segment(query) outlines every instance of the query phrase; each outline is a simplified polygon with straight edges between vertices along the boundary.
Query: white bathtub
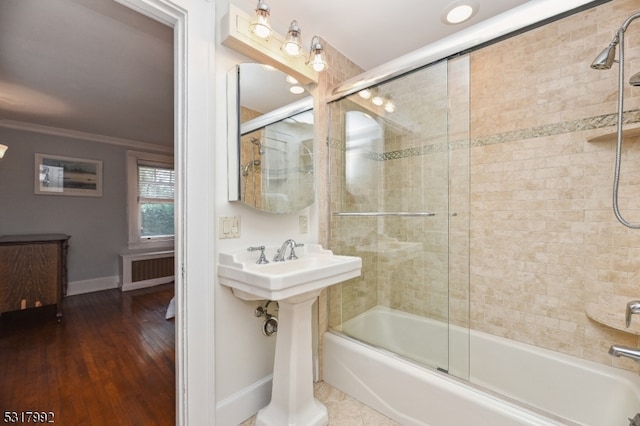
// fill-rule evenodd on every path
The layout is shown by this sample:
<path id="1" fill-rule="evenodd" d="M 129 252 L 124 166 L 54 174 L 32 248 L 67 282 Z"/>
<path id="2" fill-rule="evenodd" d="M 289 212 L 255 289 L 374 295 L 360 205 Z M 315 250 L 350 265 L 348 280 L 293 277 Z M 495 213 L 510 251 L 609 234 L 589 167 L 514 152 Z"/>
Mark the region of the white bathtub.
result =
<path id="1" fill-rule="evenodd" d="M 471 354 L 469 368 L 471 384 L 416 364 L 335 333 L 325 333 L 323 340 L 323 378 L 326 382 L 405 425 L 421 425 L 442 426 L 470 424 L 481 426 L 554 425 L 625 426 L 640 410 L 640 377 L 633 373 L 486 334 L 472 331 L 467 339 L 467 334 L 454 327 L 452 331 L 452 341 L 464 344 L 468 339 Z M 376 307 L 343 324 L 343 330 L 360 339 L 376 342 L 391 341 L 401 346 L 392 351 L 399 353 L 411 353 L 407 345 L 420 345 L 431 340 L 430 336 L 442 334 L 443 325 L 423 318 L 382 307 Z M 527 402 L 523 404 L 510 402 L 509 398 Z M 443 355 L 437 351 L 431 351 L 437 358 Z M 494 391 L 509 397 L 505 398 L 497 396 Z M 435 359 L 436 366 L 442 359 Z"/>

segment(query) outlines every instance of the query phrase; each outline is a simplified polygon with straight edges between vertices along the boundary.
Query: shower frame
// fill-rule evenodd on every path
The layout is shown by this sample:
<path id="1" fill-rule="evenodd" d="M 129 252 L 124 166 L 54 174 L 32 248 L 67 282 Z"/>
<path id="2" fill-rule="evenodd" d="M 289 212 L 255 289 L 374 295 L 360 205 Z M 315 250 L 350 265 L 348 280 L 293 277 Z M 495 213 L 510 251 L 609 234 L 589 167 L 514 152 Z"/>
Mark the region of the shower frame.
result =
<path id="1" fill-rule="evenodd" d="M 444 59 L 451 59 L 551 22 L 602 4 L 612 0 L 587 1 L 583 0 L 572 0 L 565 2 L 555 2 L 551 0 L 545 0 L 538 2 L 530 2 L 513 9 L 494 18 L 461 31 L 452 36 L 418 50 L 352 78 L 337 86 L 327 100 L 331 104 L 365 89 L 376 86 L 403 76 Z M 371 221 L 374 217 L 405 217 L 417 213 L 396 209 L 368 214 L 358 214 L 362 219 Z M 466 151 L 460 149 L 460 137 L 449 137 L 448 148 L 449 152 L 466 152 L 468 161 L 469 146 L 467 141 Z M 332 212 L 328 210 L 329 218 L 329 240 L 334 229 Z M 467 312 L 469 301 L 469 285 L 463 291 Z M 356 216 L 351 212 L 337 212 L 336 217 Z M 422 211 L 423 217 L 430 217 L 433 211 Z M 329 312 L 329 325 L 336 321 Z M 333 161 L 329 158 L 329 168 L 333 168 Z M 330 209 L 333 204 L 330 197 L 328 206 Z M 458 129 L 452 129 L 452 134 L 457 134 Z M 329 140 L 330 148 L 335 141 Z M 457 209 L 451 208 L 452 215 Z"/>
<path id="2" fill-rule="evenodd" d="M 371 118 L 376 112 L 375 108 L 354 94 L 330 104 L 330 158 L 330 205 L 339 209 L 330 213 L 330 246 L 339 253 L 363 256 L 363 277 L 330 289 L 330 326 L 343 332 L 348 331 L 340 325 L 375 306 L 382 306 L 442 323 L 446 329 L 451 322 L 468 330 L 469 323 L 469 212 L 468 54 L 421 68 L 379 85 L 371 90 L 393 99 L 397 106 L 396 112 Z M 450 371 L 449 352 L 453 345 L 446 331 L 438 334 L 437 353 L 431 363 L 421 354 L 398 353 L 403 356 L 444 371 Z M 456 339 L 454 358 L 465 365 L 455 365 L 453 370 L 464 379 L 468 376 L 468 339 Z M 342 114 L 342 104 L 346 105 L 345 122 L 335 123 Z M 359 131 L 348 131 L 350 115 Z M 363 300 L 353 300 L 354 293 L 367 293 Z M 450 164 L 454 164 L 454 176 L 450 176 Z M 336 184 L 345 192 L 338 193 L 334 189 Z M 373 343 L 386 348 L 384 342 Z M 366 118 L 372 119 L 367 129 Z M 456 193 L 449 191 L 453 184 Z M 417 93 L 421 101 L 415 103 Z M 344 304 L 337 299 L 352 303 Z"/>

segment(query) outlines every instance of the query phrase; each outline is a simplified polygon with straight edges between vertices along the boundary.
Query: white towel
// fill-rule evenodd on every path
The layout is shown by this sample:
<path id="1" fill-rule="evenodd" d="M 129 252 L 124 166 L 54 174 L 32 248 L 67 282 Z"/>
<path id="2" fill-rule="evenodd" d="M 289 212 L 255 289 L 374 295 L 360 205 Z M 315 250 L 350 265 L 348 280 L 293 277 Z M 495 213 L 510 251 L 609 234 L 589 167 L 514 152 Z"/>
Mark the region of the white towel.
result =
<path id="1" fill-rule="evenodd" d="M 165 319 L 167 319 L 167 320 L 175 317 L 175 297 L 173 297 L 170 301 L 166 312 Z"/>

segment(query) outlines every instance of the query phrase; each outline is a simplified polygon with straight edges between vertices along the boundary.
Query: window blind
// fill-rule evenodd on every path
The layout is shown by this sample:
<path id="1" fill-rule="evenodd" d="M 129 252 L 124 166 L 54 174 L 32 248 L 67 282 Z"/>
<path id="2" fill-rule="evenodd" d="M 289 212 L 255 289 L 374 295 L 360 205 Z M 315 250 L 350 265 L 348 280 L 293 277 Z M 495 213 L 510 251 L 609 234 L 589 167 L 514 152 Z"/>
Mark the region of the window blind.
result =
<path id="1" fill-rule="evenodd" d="M 173 168 L 167 166 L 149 165 L 138 163 L 138 195 L 140 200 L 151 202 L 169 201 L 174 199 L 175 174 Z"/>

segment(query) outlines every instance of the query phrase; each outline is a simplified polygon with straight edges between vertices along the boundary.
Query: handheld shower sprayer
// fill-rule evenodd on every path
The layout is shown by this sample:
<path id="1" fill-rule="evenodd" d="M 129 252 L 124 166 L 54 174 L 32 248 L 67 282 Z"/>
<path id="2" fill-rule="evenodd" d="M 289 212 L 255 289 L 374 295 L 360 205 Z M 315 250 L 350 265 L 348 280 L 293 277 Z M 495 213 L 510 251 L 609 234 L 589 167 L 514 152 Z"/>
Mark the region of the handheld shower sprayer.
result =
<path id="1" fill-rule="evenodd" d="M 636 229 L 640 229 L 640 223 L 635 224 L 630 222 L 623 218 L 619 210 L 618 203 L 618 197 L 622 144 L 624 101 L 624 34 L 631 22 L 640 17 L 640 12 L 637 12 L 627 18 L 617 32 L 611 41 L 608 47 L 603 50 L 595 59 L 590 67 L 597 70 L 606 70 L 611 68 L 614 62 L 618 62 L 619 66 L 618 81 L 618 100 L 617 123 L 617 137 L 612 200 L 614 214 L 620 223 L 629 228 Z M 640 73 L 636 73 L 631 78 L 629 82 L 632 86 L 640 86 Z M 618 61 L 615 60 L 616 46 L 618 46 Z"/>
<path id="2" fill-rule="evenodd" d="M 261 156 L 262 155 L 264 154 L 264 150 L 262 146 L 262 144 L 260 140 L 254 137 L 253 136 L 250 140 L 252 144 L 258 147 L 258 152 Z"/>
<path id="3" fill-rule="evenodd" d="M 253 167 L 254 171 L 257 166 L 260 166 L 261 162 L 260 160 L 252 160 L 254 161 L 250 161 L 243 165 L 242 170 L 242 176 L 246 177 L 249 173 L 249 169 Z"/>

